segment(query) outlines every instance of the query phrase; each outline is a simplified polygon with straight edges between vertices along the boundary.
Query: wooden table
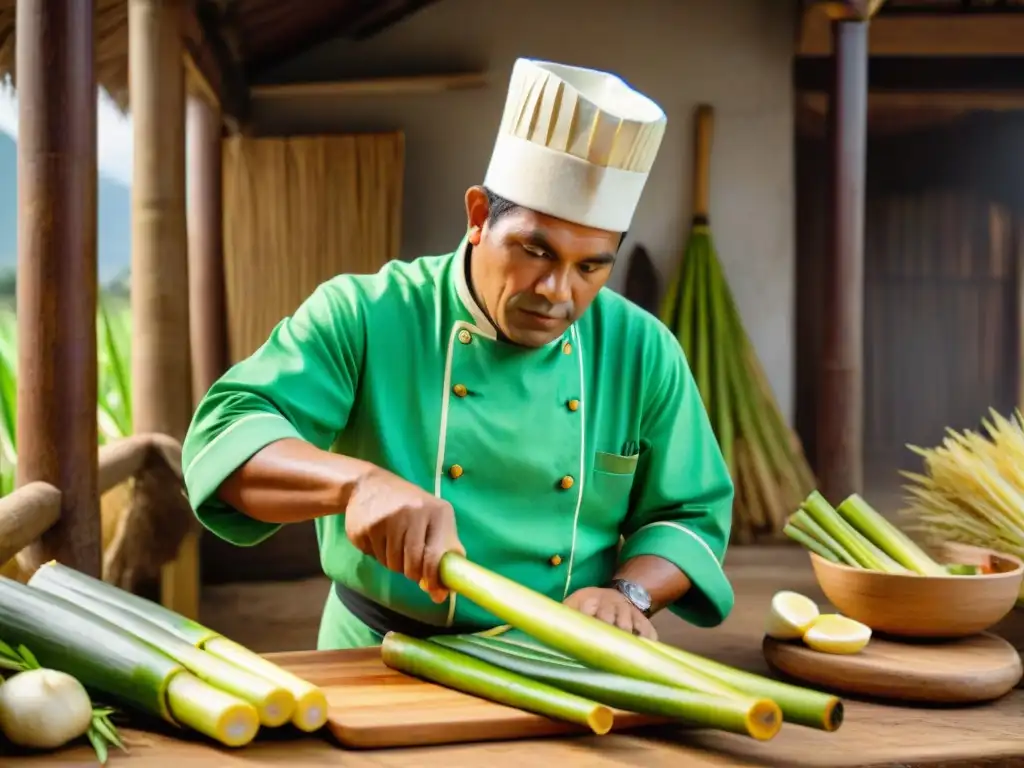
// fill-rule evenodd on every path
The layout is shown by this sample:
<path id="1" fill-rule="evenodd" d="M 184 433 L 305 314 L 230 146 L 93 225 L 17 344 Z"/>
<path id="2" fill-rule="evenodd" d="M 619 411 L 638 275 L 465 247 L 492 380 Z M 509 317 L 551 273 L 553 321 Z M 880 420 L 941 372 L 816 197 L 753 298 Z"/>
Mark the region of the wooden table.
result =
<path id="1" fill-rule="evenodd" d="M 139 731 L 125 731 L 132 755 L 114 754 L 110 766 L 180 766 L 184 768 L 240 768 L 280 764 L 294 767 L 340 765 L 350 768 L 479 768 L 522 768 L 531 763 L 561 766 L 705 768 L 709 766 L 919 766 L 1024 766 L 1024 692 L 1020 689 L 990 705 L 954 709 L 893 707 L 847 700 L 845 724 L 835 735 L 787 725 L 772 742 L 761 743 L 728 734 L 659 729 L 600 737 L 551 738 L 526 741 L 358 752 L 342 750 L 322 738 L 285 738 L 269 736 L 242 750 L 228 751 Z M 767 674 L 760 650 L 761 628 L 769 598 L 778 589 L 796 589 L 826 604 L 801 553 L 790 550 L 733 550 L 727 569 L 737 591 L 737 607 L 727 622 L 713 630 L 698 630 L 669 617 L 659 617 L 658 628 L 665 640 L 740 667 Z M 83 766 L 96 764 L 89 748 L 77 748 L 52 755 L 27 758 L 0 755 L 0 765 L 12 768 L 46 766 Z M 1004 623 L 1011 628 L 1022 625 L 1020 614 Z"/>

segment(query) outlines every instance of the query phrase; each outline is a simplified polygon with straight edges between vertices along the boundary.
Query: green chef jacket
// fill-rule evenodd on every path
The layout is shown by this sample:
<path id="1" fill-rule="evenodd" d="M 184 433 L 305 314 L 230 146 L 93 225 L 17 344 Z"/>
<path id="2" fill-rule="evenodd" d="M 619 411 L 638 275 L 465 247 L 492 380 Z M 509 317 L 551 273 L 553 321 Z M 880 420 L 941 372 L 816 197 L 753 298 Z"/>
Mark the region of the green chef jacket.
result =
<path id="1" fill-rule="evenodd" d="M 559 601 L 580 588 L 607 584 L 619 560 L 653 554 L 673 562 L 689 576 L 693 588 L 669 610 L 698 626 L 716 626 L 731 612 L 735 597 L 721 566 L 730 533 L 733 486 L 679 343 L 658 319 L 609 289 L 602 289 L 586 313 L 559 338 L 539 349 L 526 349 L 501 341 L 467 285 L 466 269 L 471 247 L 465 239 L 453 253 L 389 263 L 373 275 L 340 275 L 325 282 L 290 316 L 279 323 L 262 346 L 216 381 L 199 405 L 182 449 L 187 496 L 200 522 L 216 535 L 238 546 L 255 546 L 281 527 L 252 519 L 216 498 L 218 486 L 253 454 L 277 439 L 296 438 L 380 465 L 452 504 L 459 536 L 470 560 Z M 497 617 L 455 594 L 439 605 L 411 581 L 356 549 L 347 539 L 342 513 L 315 520 L 323 570 L 330 579 L 390 610 L 435 627 L 477 631 L 502 623 Z M 352 615 L 337 606 L 325 612 L 321 649 L 370 643 L 354 629 Z"/>

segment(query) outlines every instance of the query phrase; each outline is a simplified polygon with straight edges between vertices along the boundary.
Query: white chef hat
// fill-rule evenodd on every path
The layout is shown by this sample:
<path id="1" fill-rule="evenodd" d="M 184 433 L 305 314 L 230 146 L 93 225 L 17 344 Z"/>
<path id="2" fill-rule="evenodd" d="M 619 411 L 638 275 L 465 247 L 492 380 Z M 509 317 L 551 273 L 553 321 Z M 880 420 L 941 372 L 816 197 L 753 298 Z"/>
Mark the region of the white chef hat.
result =
<path id="1" fill-rule="evenodd" d="M 484 183 L 491 191 L 515 204 L 585 226 L 619 232 L 627 231 L 665 133 L 666 115 L 658 105 L 614 75 L 596 70 L 521 58 L 514 65 L 500 127 Z"/>

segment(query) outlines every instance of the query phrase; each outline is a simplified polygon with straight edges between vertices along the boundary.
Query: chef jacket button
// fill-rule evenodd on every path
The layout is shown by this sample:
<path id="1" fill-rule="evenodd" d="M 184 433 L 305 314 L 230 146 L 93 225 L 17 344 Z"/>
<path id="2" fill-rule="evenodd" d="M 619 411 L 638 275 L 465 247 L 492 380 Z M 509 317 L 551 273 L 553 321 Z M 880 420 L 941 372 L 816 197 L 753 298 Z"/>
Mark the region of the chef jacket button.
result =
<path id="1" fill-rule="evenodd" d="M 448 474 L 452 479 L 456 479 L 460 477 L 463 473 L 463 468 L 457 464 L 453 464 L 449 469 Z"/>
<path id="2" fill-rule="evenodd" d="M 461 398 L 466 396 L 468 391 L 464 385 L 460 384 L 456 384 L 453 388 L 453 391 L 455 395 Z"/>
<path id="3" fill-rule="evenodd" d="M 563 489 L 568 489 L 572 487 L 574 483 L 574 480 L 571 476 L 567 475 L 561 479 L 560 484 Z"/>
<path id="4" fill-rule="evenodd" d="M 571 399 L 567 401 L 567 408 L 571 411 L 577 411 L 579 407 L 579 400 L 575 399 Z"/>
<path id="5" fill-rule="evenodd" d="M 564 354 L 569 355 L 572 353 L 572 347 L 571 343 L 566 342 L 563 346 L 562 350 Z"/>
<path id="6" fill-rule="evenodd" d="M 563 559 L 558 554 L 554 554 L 549 560 L 550 564 L 556 567 L 560 565 Z"/>
<path id="7" fill-rule="evenodd" d="M 463 344 L 468 344 L 472 341 L 472 336 L 470 332 L 465 329 L 461 329 L 458 335 L 459 341 Z"/>

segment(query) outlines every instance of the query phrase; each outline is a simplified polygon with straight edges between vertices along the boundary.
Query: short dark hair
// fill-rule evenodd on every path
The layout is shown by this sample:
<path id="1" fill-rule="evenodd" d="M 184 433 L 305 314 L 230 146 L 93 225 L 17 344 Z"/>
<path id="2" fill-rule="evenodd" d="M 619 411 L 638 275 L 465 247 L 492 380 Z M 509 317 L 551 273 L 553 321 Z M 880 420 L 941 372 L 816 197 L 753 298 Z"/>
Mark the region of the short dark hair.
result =
<path id="1" fill-rule="evenodd" d="M 487 223 L 492 226 L 502 217 L 524 207 L 495 193 L 487 187 L 483 186 L 488 202 L 489 211 L 488 212 Z M 620 248 L 628 233 L 624 231 L 620 236 L 618 244 Z"/>
<path id="2" fill-rule="evenodd" d="M 488 212 L 487 223 L 493 226 L 501 217 L 522 207 L 521 206 L 500 196 L 485 186 L 483 188 L 487 198 L 489 210 Z"/>

